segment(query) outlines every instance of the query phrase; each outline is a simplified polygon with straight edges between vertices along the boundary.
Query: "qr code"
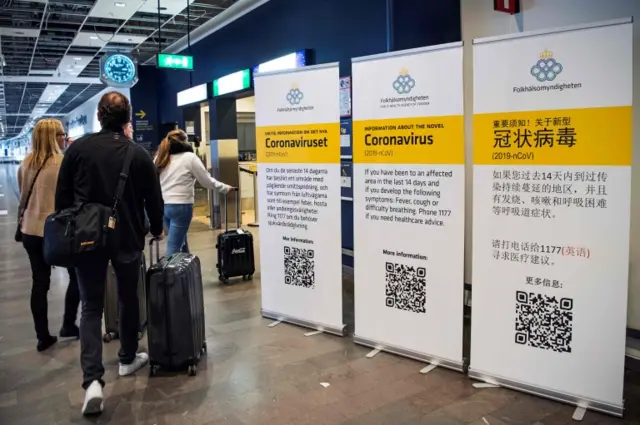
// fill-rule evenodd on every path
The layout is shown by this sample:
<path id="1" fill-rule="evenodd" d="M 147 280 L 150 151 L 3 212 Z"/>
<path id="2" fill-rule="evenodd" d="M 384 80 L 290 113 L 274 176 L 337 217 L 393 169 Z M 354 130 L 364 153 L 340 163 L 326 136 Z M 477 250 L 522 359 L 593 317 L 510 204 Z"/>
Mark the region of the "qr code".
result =
<path id="1" fill-rule="evenodd" d="M 563 298 L 559 299 L 554 296 L 516 291 L 516 306 L 515 343 L 562 353 L 571 353 L 573 312 L 573 298 Z"/>
<path id="2" fill-rule="evenodd" d="M 315 255 L 314 250 L 284 246 L 284 266 L 285 284 L 307 288 L 315 288 L 315 263 L 314 259 Z"/>
<path id="3" fill-rule="evenodd" d="M 422 267 L 417 267 L 394 263 L 386 262 L 386 306 L 416 313 L 426 313 L 426 269 Z"/>

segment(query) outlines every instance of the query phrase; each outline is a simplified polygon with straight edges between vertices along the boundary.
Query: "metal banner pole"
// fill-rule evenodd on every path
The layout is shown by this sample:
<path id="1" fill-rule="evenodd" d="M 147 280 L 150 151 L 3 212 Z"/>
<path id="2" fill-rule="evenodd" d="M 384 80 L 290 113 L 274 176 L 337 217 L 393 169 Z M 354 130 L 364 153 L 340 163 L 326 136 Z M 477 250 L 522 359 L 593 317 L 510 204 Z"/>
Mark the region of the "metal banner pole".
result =
<path id="1" fill-rule="evenodd" d="M 258 174 L 257 170 L 251 174 L 253 174 L 253 182 L 254 204 L 254 222 L 248 224 L 248 226 L 253 227 L 259 227 L 258 210 L 258 184 L 257 180 L 258 178 Z"/>

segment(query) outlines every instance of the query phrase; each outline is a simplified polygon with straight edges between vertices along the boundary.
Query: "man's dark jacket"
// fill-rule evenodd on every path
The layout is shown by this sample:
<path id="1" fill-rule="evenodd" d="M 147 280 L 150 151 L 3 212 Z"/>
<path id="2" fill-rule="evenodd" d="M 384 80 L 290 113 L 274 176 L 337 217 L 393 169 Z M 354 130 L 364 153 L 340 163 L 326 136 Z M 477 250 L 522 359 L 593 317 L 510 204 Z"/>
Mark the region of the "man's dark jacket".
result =
<path id="1" fill-rule="evenodd" d="M 150 232 L 154 235 L 162 234 L 163 200 L 157 172 L 154 164 L 148 152 L 125 136 L 122 132 L 103 131 L 82 137 L 69 146 L 65 153 L 59 173 L 55 199 L 55 211 L 67 208 L 79 203 L 97 203 L 107 206 L 112 206 L 119 175 L 123 165 L 127 146 L 134 150 L 134 156 L 132 160 L 128 179 L 118 207 L 118 222 L 116 226 L 121 251 L 144 251 L 144 238 L 147 232 L 145 225 L 145 208 L 149 220 Z"/>

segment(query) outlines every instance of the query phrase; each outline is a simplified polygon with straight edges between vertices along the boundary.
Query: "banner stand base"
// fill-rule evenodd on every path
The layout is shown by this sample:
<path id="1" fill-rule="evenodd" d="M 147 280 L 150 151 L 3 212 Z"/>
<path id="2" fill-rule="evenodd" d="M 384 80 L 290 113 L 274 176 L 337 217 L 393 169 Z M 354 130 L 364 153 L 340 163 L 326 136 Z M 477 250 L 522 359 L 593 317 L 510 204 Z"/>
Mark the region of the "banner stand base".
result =
<path id="1" fill-rule="evenodd" d="M 387 344 L 381 343 L 354 335 L 354 343 L 364 346 L 369 347 L 415 360 L 428 363 L 460 372 L 464 371 L 462 361 L 458 362 L 440 358 L 438 357 L 420 353 L 406 349 L 393 346 Z"/>
<path id="2" fill-rule="evenodd" d="M 262 309 L 262 317 L 288 323 L 308 328 L 343 337 L 346 332 L 346 325 L 342 324 L 340 328 L 316 323 L 302 319 L 292 317 L 282 314 Z"/>
<path id="3" fill-rule="evenodd" d="M 618 417 L 623 417 L 624 409 L 624 405 L 612 405 L 607 403 L 589 400 L 576 396 L 519 382 L 481 372 L 470 368 L 469 373 L 470 378 L 507 388 L 564 403 L 611 415 Z"/>

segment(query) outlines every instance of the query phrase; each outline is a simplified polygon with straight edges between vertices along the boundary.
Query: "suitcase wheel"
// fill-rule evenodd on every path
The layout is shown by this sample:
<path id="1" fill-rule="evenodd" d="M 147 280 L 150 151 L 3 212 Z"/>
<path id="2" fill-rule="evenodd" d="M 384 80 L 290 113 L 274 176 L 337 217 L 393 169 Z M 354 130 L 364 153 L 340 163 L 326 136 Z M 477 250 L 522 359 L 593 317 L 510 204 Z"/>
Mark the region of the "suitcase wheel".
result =
<path id="1" fill-rule="evenodd" d="M 207 352 L 207 346 L 206 342 L 204 342 L 202 348 L 202 354 L 203 354 Z"/>
<path id="2" fill-rule="evenodd" d="M 196 376 L 197 372 L 197 367 L 196 365 L 192 365 L 188 367 L 188 375 L 191 376 Z"/>
<path id="3" fill-rule="evenodd" d="M 226 276 L 220 275 L 219 274 L 219 278 L 218 276 L 220 282 L 225 283 L 225 284 L 228 283 L 228 278 L 224 277 Z"/>
<path id="4" fill-rule="evenodd" d="M 108 343 L 117 338 L 117 334 L 114 332 L 108 332 L 103 335 L 103 341 L 106 343 Z"/>
<path id="5" fill-rule="evenodd" d="M 251 274 L 247 275 L 245 275 L 241 278 L 246 281 L 247 281 L 252 279 L 253 275 Z"/>
<path id="6" fill-rule="evenodd" d="M 150 377 L 153 377 L 157 375 L 158 367 L 157 365 L 153 364 L 151 365 L 150 366 L 150 371 L 149 373 Z"/>

